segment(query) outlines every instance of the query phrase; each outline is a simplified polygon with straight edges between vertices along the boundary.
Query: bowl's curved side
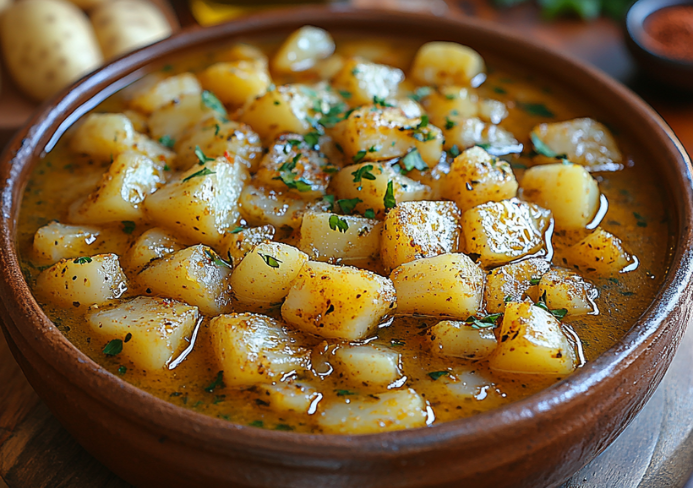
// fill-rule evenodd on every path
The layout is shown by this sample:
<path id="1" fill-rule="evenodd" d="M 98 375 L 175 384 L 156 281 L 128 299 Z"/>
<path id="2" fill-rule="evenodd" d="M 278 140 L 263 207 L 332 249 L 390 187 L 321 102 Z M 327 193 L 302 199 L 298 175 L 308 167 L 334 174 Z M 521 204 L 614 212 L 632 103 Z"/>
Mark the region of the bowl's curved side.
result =
<path id="1" fill-rule="evenodd" d="M 141 486 L 225 485 L 248 486 L 456 486 L 463 481 L 475 486 L 550 486 L 558 483 L 603 450 L 639 411 L 663 376 L 691 316 L 690 302 L 693 236 L 690 226 L 693 198 L 690 162 L 671 132 L 651 109 L 618 83 L 588 67 L 483 22 L 421 17 L 402 13 L 315 9 L 301 9 L 258 16 L 235 23 L 187 32 L 137 52 L 108 65 L 62 94 L 57 104 L 47 104 L 11 144 L 0 163 L 2 214 L 0 221 L 0 265 L 5 272 L 0 278 L 1 313 L 12 350 L 30 381 L 69 431 L 94 455 L 127 480 Z M 15 228 L 23 189 L 36 156 L 97 97 L 117 80 L 189 47 L 210 47 L 238 36 L 277 35 L 286 33 L 308 22 L 328 29 L 461 42 L 534 69 L 565 84 L 567 89 L 613 115 L 611 121 L 632 139 L 640 142 L 643 158 L 658 163 L 674 210 L 673 223 L 678 239 L 673 249 L 673 264 L 657 300 L 618 345 L 564 381 L 543 392 L 499 410 L 472 418 L 415 430 L 368 436 L 326 436 L 289 434 L 239 426 L 178 408 L 139 390 L 113 376 L 74 348 L 42 313 L 24 281 L 14 248 Z"/>

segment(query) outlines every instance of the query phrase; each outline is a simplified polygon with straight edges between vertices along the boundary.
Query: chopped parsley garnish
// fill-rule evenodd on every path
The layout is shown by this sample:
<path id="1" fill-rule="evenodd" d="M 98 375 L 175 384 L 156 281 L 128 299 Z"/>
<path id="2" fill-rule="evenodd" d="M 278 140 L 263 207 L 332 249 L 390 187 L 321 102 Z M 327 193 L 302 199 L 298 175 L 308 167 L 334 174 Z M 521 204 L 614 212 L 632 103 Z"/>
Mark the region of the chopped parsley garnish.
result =
<path id="1" fill-rule="evenodd" d="M 419 102 L 424 98 L 428 96 L 432 92 L 432 88 L 430 87 L 424 86 L 426 87 L 421 87 L 417 88 L 415 92 L 407 96 L 411 99 L 417 102 Z"/>
<path id="2" fill-rule="evenodd" d="M 375 213 L 373 209 L 367 209 L 364 213 L 364 217 L 367 218 L 371 219 L 375 219 Z"/>
<path id="3" fill-rule="evenodd" d="M 396 206 L 396 202 L 394 194 L 393 182 L 391 179 L 388 183 L 386 192 L 383 199 L 385 208 L 388 209 L 394 208 Z"/>
<path id="4" fill-rule="evenodd" d="M 446 94 L 444 95 L 447 100 L 454 100 L 456 98 L 456 94 Z"/>
<path id="5" fill-rule="evenodd" d="M 217 136 L 218 136 L 220 130 L 220 126 L 217 122 L 217 124 L 215 124 L 215 131 L 214 135 Z"/>
<path id="6" fill-rule="evenodd" d="M 636 219 L 636 225 L 639 227 L 647 227 L 647 221 L 643 216 L 636 212 L 633 212 L 633 214 Z"/>
<path id="7" fill-rule="evenodd" d="M 517 106 L 529 114 L 535 116 L 541 117 L 552 118 L 556 115 L 551 111 L 542 103 L 531 103 L 517 102 Z"/>
<path id="8" fill-rule="evenodd" d="M 556 319 L 561 320 L 566 316 L 568 312 L 566 308 L 560 309 L 549 309 L 546 302 L 546 290 L 540 297 L 538 302 L 534 303 L 534 307 L 535 306 L 544 310 L 552 314 Z"/>
<path id="9" fill-rule="evenodd" d="M 352 97 L 352 93 L 348 91 L 344 90 L 338 90 L 339 93 L 343 98 L 348 99 Z"/>
<path id="10" fill-rule="evenodd" d="M 216 174 L 216 172 L 209 169 L 209 168 L 206 167 L 202 169 L 183 179 L 182 182 L 186 182 L 192 179 L 197 177 L 201 177 L 209 175 Z"/>
<path id="11" fill-rule="evenodd" d="M 449 130 L 455 127 L 457 124 L 456 122 L 450 119 L 446 116 L 445 129 L 448 130 Z"/>
<path id="12" fill-rule="evenodd" d="M 269 255 L 258 253 L 263 260 L 264 260 L 267 265 L 273 268 L 279 268 L 280 263 L 282 263 L 282 261 L 275 258 Z"/>
<path id="13" fill-rule="evenodd" d="M 341 389 L 336 389 L 335 391 L 338 397 L 339 396 L 344 396 L 357 395 L 357 393 L 349 390 Z"/>
<path id="14" fill-rule="evenodd" d="M 405 345 L 405 342 L 402 341 L 397 339 L 392 339 L 391 341 L 391 345 L 397 347 L 399 347 Z"/>
<path id="15" fill-rule="evenodd" d="M 92 262 L 92 258 L 88 257 L 80 257 L 75 259 L 72 261 L 76 264 L 85 264 L 90 263 Z"/>
<path id="16" fill-rule="evenodd" d="M 175 144 L 175 140 L 170 137 L 171 136 L 165 135 L 160 138 L 159 137 L 159 142 L 164 146 L 169 148 L 173 148 Z"/>
<path id="17" fill-rule="evenodd" d="M 284 423 L 280 424 L 277 424 L 274 429 L 274 430 L 283 431 L 293 431 L 294 429 L 295 428 L 287 424 L 282 424 Z"/>
<path id="18" fill-rule="evenodd" d="M 223 377 L 224 372 L 223 371 L 219 371 L 216 376 L 214 380 L 205 388 L 204 389 L 206 392 L 211 393 L 217 388 L 223 388 L 227 385 L 224 384 Z"/>
<path id="19" fill-rule="evenodd" d="M 349 227 L 346 220 L 336 215 L 331 215 L 328 222 L 330 229 L 334 230 L 338 230 L 343 233 L 347 231 Z"/>
<path id="20" fill-rule="evenodd" d="M 214 158 L 208 157 L 205 155 L 199 146 L 195 146 L 195 148 L 194 152 L 198 159 L 199 163 L 197 164 L 202 165 L 203 165 L 207 162 L 212 161 L 214 161 Z"/>
<path id="21" fill-rule="evenodd" d="M 122 231 L 127 234 L 132 234 L 134 231 L 136 227 L 136 223 L 132 221 L 122 221 L 121 223 L 123 227 L 122 226 Z"/>
<path id="22" fill-rule="evenodd" d="M 430 378 L 435 381 L 442 377 L 442 376 L 446 376 L 449 375 L 449 371 L 435 371 L 437 372 L 433 372 L 427 373 Z"/>
<path id="23" fill-rule="evenodd" d="M 429 123 L 429 119 L 428 115 L 425 115 L 425 114 L 421 116 L 420 122 L 417 127 L 417 129 L 422 129 L 427 127 Z"/>
<path id="24" fill-rule="evenodd" d="M 127 333 L 125 337 L 124 342 L 125 343 L 129 342 L 132 338 L 132 334 L 131 333 Z"/>
<path id="25" fill-rule="evenodd" d="M 408 172 L 414 169 L 417 169 L 421 171 L 424 171 L 428 169 L 428 167 L 422 158 L 418 150 L 419 149 L 414 148 L 402 158 L 401 162 L 405 171 Z"/>
<path id="26" fill-rule="evenodd" d="M 118 369 L 118 373 L 121 375 L 124 375 L 127 371 L 127 367 L 121 365 Z"/>
<path id="27" fill-rule="evenodd" d="M 497 320 L 504 314 L 500 313 L 495 313 L 497 314 L 492 314 L 479 318 L 471 316 L 466 319 L 465 322 L 475 329 L 494 328 L 497 326 Z"/>
<path id="28" fill-rule="evenodd" d="M 107 343 L 103 350 L 103 353 L 108 356 L 114 356 L 122 352 L 123 348 L 123 341 L 120 339 L 114 339 Z"/>
<path id="29" fill-rule="evenodd" d="M 321 135 L 317 132 L 309 132 L 309 133 L 303 136 L 303 138 L 306 144 L 311 148 L 313 148 L 318 145 L 320 136 Z"/>
<path id="30" fill-rule="evenodd" d="M 541 155 L 551 158 L 560 158 L 559 154 L 554 151 L 547 146 L 535 133 L 531 133 L 530 137 L 533 144 L 536 152 Z"/>
<path id="31" fill-rule="evenodd" d="M 392 107 L 395 106 L 387 102 L 385 98 L 383 97 L 374 96 L 373 99 L 373 104 L 377 106 L 386 107 Z"/>
<path id="32" fill-rule="evenodd" d="M 533 278 L 531 279 L 530 280 L 530 285 L 538 285 L 540 283 L 541 279 L 542 278 Z"/>
<path id="33" fill-rule="evenodd" d="M 225 118 L 227 116 L 227 112 L 225 108 L 219 99 L 211 92 L 207 90 L 204 90 L 201 95 L 201 99 L 203 104 L 209 108 L 217 112 Z"/>
<path id="34" fill-rule="evenodd" d="M 500 94 L 506 94 L 507 92 L 504 88 L 496 86 L 496 87 L 493 88 L 494 92 Z"/>
<path id="35" fill-rule="evenodd" d="M 205 254 L 208 259 L 213 262 L 216 266 L 232 268 L 232 265 L 219 257 L 218 255 L 214 254 L 209 250 L 205 248 Z"/>
<path id="36" fill-rule="evenodd" d="M 279 176 L 272 178 L 276 180 L 281 180 L 287 187 L 291 189 L 295 189 L 301 192 L 311 191 L 312 187 L 309 183 L 302 178 L 298 178 L 296 174 L 295 174 L 290 171 L 282 171 Z"/>
<path id="37" fill-rule="evenodd" d="M 252 427 L 260 428 L 264 428 L 264 422 L 261 420 L 257 420 L 250 422 L 248 425 Z"/>
<path id="38" fill-rule="evenodd" d="M 338 206 L 344 214 L 349 214 L 353 213 L 354 209 L 357 204 L 363 201 L 359 198 L 354 198 L 352 199 L 342 199 L 337 201 Z"/>
<path id="39" fill-rule="evenodd" d="M 365 150 L 360 150 L 353 156 L 352 160 L 353 158 L 354 163 L 358 163 L 364 159 L 367 153 L 367 151 Z"/>
<path id="40" fill-rule="evenodd" d="M 457 145 L 453 145 L 449 151 L 447 152 L 454 158 L 455 158 L 460 155 L 460 151 Z"/>
<path id="41" fill-rule="evenodd" d="M 368 164 L 363 166 L 357 170 L 351 173 L 354 177 L 353 182 L 356 183 L 360 183 L 363 179 L 370 180 L 374 180 L 377 178 L 370 172 L 374 169 L 374 165 Z M 361 188 L 359 186 L 359 191 Z"/>
<path id="42" fill-rule="evenodd" d="M 335 200 L 335 196 L 333 195 L 324 195 L 322 200 L 329 204 L 329 210 L 332 211 L 334 207 Z"/>
<path id="43" fill-rule="evenodd" d="M 236 234 L 241 232 L 247 229 L 241 226 L 239 226 L 230 231 L 231 234 Z"/>

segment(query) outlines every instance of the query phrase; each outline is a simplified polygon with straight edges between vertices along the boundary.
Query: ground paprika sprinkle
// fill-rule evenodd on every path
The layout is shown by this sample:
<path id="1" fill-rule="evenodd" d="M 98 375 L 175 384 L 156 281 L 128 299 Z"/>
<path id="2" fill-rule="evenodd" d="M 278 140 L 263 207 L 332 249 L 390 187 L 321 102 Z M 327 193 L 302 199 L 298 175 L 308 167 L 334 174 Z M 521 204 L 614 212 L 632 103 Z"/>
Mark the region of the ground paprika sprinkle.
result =
<path id="1" fill-rule="evenodd" d="M 693 61 L 693 5 L 679 5 L 661 9 L 648 16 L 644 23 L 644 29 L 647 35 L 643 40 L 647 48 L 659 54 L 670 58 L 689 61 Z"/>

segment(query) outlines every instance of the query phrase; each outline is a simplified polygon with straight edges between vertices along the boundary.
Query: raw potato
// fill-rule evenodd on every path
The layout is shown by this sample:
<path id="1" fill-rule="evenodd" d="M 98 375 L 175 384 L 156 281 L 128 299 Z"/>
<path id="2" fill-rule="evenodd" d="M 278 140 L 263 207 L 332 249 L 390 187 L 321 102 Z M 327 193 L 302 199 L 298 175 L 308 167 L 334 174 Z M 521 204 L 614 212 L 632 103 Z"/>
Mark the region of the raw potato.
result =
<path id="1" fill-rule="evenodd" d="M 530 303 L 509 303 L 504 315 L 499 346 L 489 360 L 489 366 L 494 370 L 512 373 L 558 375 L 566 375 L 573 372 L 577 366 L 576 355 L 573 346 L 563 332 L 559 321 L 550 313 Z"/>
<path id="2" fill-rule="evenodd" d="M 103 59 L 87 16 L 74 5 L 67 2 L 56 0 L 24 0 L 14 4 L 5 11 L 0 18 L 0 39 L 2 43 L 4 59 L 14 80 L 22 91 L 36 100 L 44 100 L 99 66 Z"/>
<path id="3" fill-rule="evenodd" d="M 239 108 L 252 99 L 265 93 L 271 83 L 271 79 L 267 70 L 266 62 L 258 60 L 256 61 L 241 60 L 232 62 L 223 62 L 214 64 L 203 71 L 198 75 L 203 87 L 212 92 L 224 103 Z"/>
<path id="4" fill-rule="evenodd" d="M 87 322 L 95 333 L 105 341 L 116 339 L 123 340 L 123 348 L 118 357 L 132 362 L 139 368 L 155 372 L 165 368 L 190 345 L 185 339 L 191 336 L 199 316 L 197 307 L 167 299 L 148 297 L 139 297 L 103 311 L 95 307 L 87 315 Z"/>
<path id="5" fill-rule="evenodd" d="M 344 398 L 339 397 L 330 403 L 320 405 L 319 414 L 317 421 L 324 432 L 340 434 L 364 434 L 406 429 L 425 426 L 427 417 L 423 398 L 410 388 L 405 390 L 388 392 L 366 397 L 360 397 L 348 396 Z"/>
<path id="6" fill-rule="evenodd" d="M 486 308 L 489 313 L 501 313 L 505 311 L 506 302 L 521 302 L 529 295 L 533 287 L 537 285 L 544 274 L 550 269 L 551 263 L 543 258 L 532 258 L 498 267 L 489 273 L 487 277 L 487 283 L 485 295 L 486 299 Z M 535 301 L 538 297 L 532 296 Z"/>
<path id="7" fill-rule="evenodd" d="M 294 247 L 286 244 L 270 242 L 260 244 L 253 249 L 234 270 L 230 281 L 234 296 L 239 302 L 257 309 L 265 308 L 267 309 L 278 306 L 289 292 L 289 288 L 304 264 L 308 260 L 308 256 Z"/>
<path id="8" fill-rule="evenodd" d="M 170 36 L 172 32 L 171 27 L 164 15 L 157 7 L 148 1 L 134 0 L 116 0 L 103 3 L 91 12 L 91 20 L 104 56 L 108 60 L 130 52 Z"/>
<path id="9" fill-rule="evenodd" d="M 250 184 L 246 184 L 239 198 L 241 216 L 251 225 L 258 226 L 271 225 L 278 229 L 291 230 L 301 227 L 303 214 L 307 206 L 307 202 L 290 194 L 283 194 L 271 189 L 258 188 Z"/>
<path id="10" fill-rule="evenodd" d="M 173 253 L 154 261 L 138 274 L 137 281 L 147 294 L 159 295 L 185 302 L 198 307 L 203 314 L 212 315 L 229 312 L 231 308 L 231 288 L 229 282 L 231 268 L 221 260 L 213 250 L 203 245 L 196 245 Z"/>
<path id="11" fill-rule="evenodd" d="M 592 221 L 599 207 L 600 201 L 600 192 L 597 182 L 584 167 L 579 165 L 558 163 L 532 167 L 525 172 L 522 181 L 522 198 L 548 209 L 552 212 L 557 228 L 568 229 L 582 229 Z"/>
<path id="12" fill-rule="evenodd" d="M 349 93 L 348 101 L 352 106 L 356 106 L 373 103 L 375 98 L 382 100 L 388 100 L 396 95 L 399 83 L 404 80 L 404 75 L 401 70 L 386 65 L 378 64 L 358 59 L 351 59 L 345 63 L 341 69 L 335 76 L 332 81 L 335 88 Z"/>
<path id="13" fill-rule="evenodd" d="M 101 231 L 98 227 L 78 226 L 65 225 L 58 222 L 52 222 L 38 229 L 34 237 L 33 246 L 35 256 L 42 262 L 47 262 L 52 264 L 62 259 L 75 258 L 80 256 L 96 254 L 94 251 Z"/>
<path id="14" fill-rule="evenodd" d="M 151 75 L 141 81 L 143 86 L 139 86 L 130 102 L 131 107 L 146 114 L 150 114 L 155 111 L 186 95 L 200 95 L 202 91 L 200 84 L 195 76 L 190 73 L 183 73 L 178 75 L 162 78 L 155 75 Z"/>
<path id="15" fill-rule="evenodd" d="M 75 259 L 64 259 L 42 272 L 38 277 L 36 283 L 37 294 L 44 296 L 50 301 L 59 306 L 77 308 L 103 304 L 111 300 L 119 298 L 127 291 L 128 287 L 127 279 L 120 266 L 119 259 L 116 254 L 103 254 L 90 257 L 82 257 Z"/>
<path id="16" fill-rule="evenodd" d="M 326 338 L 357 340 L 368 337 L 385 315 L 395 310 L 396 302 L 395 290 L 390 280 L 369 271 L 345 266 L 341 267 L 319 262 L 307 262 L 294 282 L 282 307 L 282 316 L 286 322 L 306 332 Z"/>
<path id="17" fill-rule="evenodd" d="M 338 375 L 351 384 L 358 387 L 378 387 L 385 388 L 397 381 L 402 375 L 400 368 L 400 354 L 392 350 L 380 346 L 366 345 L 343 345 L 335 348 L 334 353 L 335 365 Z"/>
<path id="18" fill-rule="evenodd" d="M 622 242 L 619 238 L 598 227 L 594 232 L 565 251 L 565 256 L 570 264 L 577 265 L 581 271 L 594 272 L 605 275 L 627 272 L 635 269 L 638 265 L 638 260 L 624 249 Z"/>
<path id="19" fill-rule="evenodd" d="M 440 202 L 422 201 L 420 202 L 403 202 L 390 211 L 385 218 L 381 242 L 381 256 L 384 267 L 389 271 L 404 263 L 408 263 L 417 259 L 436 256 L 441 254 L 458 252 L 460 237 L 459 221 L 461 217 L 460 211 L 453 202 Z"/>
<path id="20" fill-rule="evenodd" d="M 273 241 L 277 229 L 270 225 L 264 225 L 264 226 L 245 229 L 241 227 L 236 228 L 226 234 L 222 241 L 220 248 L 222 252 L 221 254 L 226 258 L 236 267 L 241 263 L 245 256 L 253 250 L 259 244 Z M 238 231 L 235 230 L 242 229 Z"/>
<path id="21" fill-rule="evenodd" d="M 590 314 L 598 310 L 594 301 L 598 296 L 598 291 L 596 287 L 583 279 L 580 275 L 567 270 L 557 269 L 553 269 L 542 276 L 539 286 L 538 295 L 544 297 L 547 305 L 550 310 L 561 309 L 565 309 L 569 315 Z"/>
<path id="22" fill-rule="evenodd" d="M 452 42 L 428 42 L 420 47 L 414 60 L 411 71 L 411 77 L 418 85 L 435 85 L 439 86 L 450 85 L 457 85 L 468 86 L 476 76 L 485 72 L 485 65 L 481 56 L 471 48 Z"/>
<path id="23" fill-rule="evenodd" d="M 466 150 L 453 161 L 448 175 L 443 179 L 442 196 L 455 202 L 462 212 L 478 205 L 493 201 L 496 202 L 511 198 L 516 196 L 518 185 L 512 170 L 510 164 L 489 154 L 483 149 L 479 147 L 474 147 Z"/>
<path id="24" fill-rule="evenodd" d="M 304 26 L 289 35 L 274 56 L 272 60 L 272 70 L 277 73 L 288 74 L 294 72 L 304 71 L 314 66 L 317 61 L 328 57 L 335 51 L 335 44 L 330 34 L 326 30 L 311 26 Z"/>
<path id="25" fill-rule="evenodd" d="M 244 386 L 248 387 L 263 383 L 272 383 L 280 380 L 282 376 L 296 370 L 301 371 L 308 367 L 308 350 L 302 347 L 300 336 L 280 322 L 267 316 L 247 313 L 217 316 L 209 322 L 211 339 L 218 361 L 224 373 L 223 378 L 225 383 L 230 386 Z"/>
<path id="26" fill-rule="evenodd" d="M 404 264 L 395 269 L 390 276 L 397 294 L 398 314 L 417 314 L 465 319 L 481 311 L 485 279 L 483 271 L 465 254 L 444 254 L 439 256 L 421 259 Z"/>
<path id="27" fill-rule="evenodd" d="M 464 212 L 462 219 L 462 225 L 467 253 L 479 254 L 481 263 L 486 267 L 501 265 L 528 255 L 540 252 L 546 247 L 545 235 L 552 223 L 550 211 L 533 204 L 520 201 L 514 198 L 498 202 L 492 202 L 475 207 Z"/>
<path id="28" fill-rule="evenodd" d="M 174 235 L 163 229 L 159 228 L 151 228 L 142 234 L 133 244 L 127 254 L 127 268 L 135 272 L 139 272 L 152 261 L 170 254 L 184 248 Z"/>
<path id="29" fill-rule="evenodd" d="M 374 219 L 368 219 L 356 216 L 340 216 L 331 213 L 310 211 L 305 214 L 302 221 L 299 248 L 310 256 L 312 260 L 334 263 L 347 264 L 357 266 L 367 264 L 370 260 L 377 259 L 380 252 L 381 232 L 383 227 L 382 223 Z M 349 227 L 345 230 L 341 230 L 338 226 L 333 229 L 330 225 L 331 220 L 340 219 Z"/>
<path id="30" fill-rule="evenodd" d="M 452 321 L 442 321 L 431 328 L 429 333 L 432 351 L 440 355 L 463 358 L 473 360 L 478 360 L 488 357 L 495 349 L 497 344 L 497 340 L 492 328 L 475 328 L 470 324 L 464 322 Z"/>

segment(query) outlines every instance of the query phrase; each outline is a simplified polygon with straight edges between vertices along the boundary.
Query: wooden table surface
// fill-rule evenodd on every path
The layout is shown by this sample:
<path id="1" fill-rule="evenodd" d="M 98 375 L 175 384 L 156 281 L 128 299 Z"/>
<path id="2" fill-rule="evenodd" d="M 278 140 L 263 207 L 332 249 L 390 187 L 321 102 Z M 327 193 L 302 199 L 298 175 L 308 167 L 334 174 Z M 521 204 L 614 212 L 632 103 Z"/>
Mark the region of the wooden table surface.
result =
<path id="1" fill-rule="evenodd" d="M 682 487 L 693 469 L 693 377 L 693 330 L 685 337 L 669 372 L 650 402 L 618 440 L 599 457 L 565 483 L 562 488 L 657 488 Z M 0 337 L 0 488 L 119 488 L 128 486 L 82 449 L 61 426 L 34 392 L 11 356 L 4 338 Z M 449 1 L 447 5 L 441 0 L 381 0 L 377 5 L 431 10 L 440 15 L 471 15 L 494 20 L 553 47 L 590 62 L 636 91 L 658 111 L 675 131 L 689 153 L 693 153 L 693 96 L 683 96 L 668 89 L 652 86 L 640 76 L 625 48 L 620 25 L 609 19 L 599 19 L 588 24 L 571 18 L 549 23 L 542 20 L 535 7 L 523 5 L 499 12 L 481 0 Z M 372 5 L 374 0 L 353 0 L 356 5 Z"/>

